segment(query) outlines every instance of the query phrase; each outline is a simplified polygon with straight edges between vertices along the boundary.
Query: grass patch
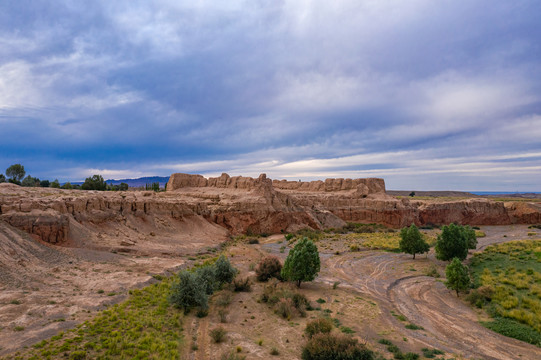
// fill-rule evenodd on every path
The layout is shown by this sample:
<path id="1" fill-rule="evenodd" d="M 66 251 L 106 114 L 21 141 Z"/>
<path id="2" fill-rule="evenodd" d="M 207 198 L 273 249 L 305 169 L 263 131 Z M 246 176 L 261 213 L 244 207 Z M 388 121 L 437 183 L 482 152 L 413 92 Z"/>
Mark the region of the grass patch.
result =
<path id="1" fill-rule="evenodd" d="M 484 252 L 475 254 L 471 262 L 470 268 L 472 272 L 475 287 L 479 287 L 479 292 L 483 289 L 483 298 L 474 293 L 471 302 L 478 307 L 483 307 L 495 320 L 483 324 L 489 328 L 504 335 L 519 339 L 541 347 L 541 240 L 523 240 L 499 244 L 488 247 Z"/>
<path id="2" fill-rule="evenodd" d="M 142 289 L 131 290 L 127 300 L 99 313 L 94 319 L 87 321 L 76 328 L 56 335 L 13 357 L 8 356 L 4 359 L 54 359 L 58 358 L 81 359 L 160 359 L 179 358 L 182 342 L 182 312 L 170 305 L 168 301 L 171 279 L 165 279 L 161 282 Z"/>
<path id="3" fill-rule="evenodd" d="M 423 352 L 423 356 L 430 359 L 433 358 L 435 358 L 436 355 L 444 355 L 445 353 L 444 351 L 436 349 L 435 349 L 424 348 L 420 350 Z"/>
<path id="4" fill-rule="evenodd" d="M 482 325 L 496 332 L 506 336 L 510 337 L 541 347 L 541 334 L 530 327 L 526 325 L 520 323 L 512 319 L 497 317 L 494 321 L 486 322 L 481 322 Z"/>
<path id="5" fill-rule="evenodd" d="M 343 235 L 334 235 L 335 238 L 339 237 L 341 239 L 345 240 L 349 245 L 350 252 L 359 251 L 361 247 L 364 248 L 376 249 L 394 252 L 399 252 L 399 246 L 400 236 L 399 232 L 388 232 L 356 233 L 351 233 Z M 437 237 L 424 234 L 423 235 L 430 246 L 434 245 Z"/>
<path id="6" fill-rule="evenodd" d="M 404 326 L 407 327 L 405 328 L 412 330 L 423 330 L 425 329 L 421 326 L 416 325 L 416 324 L 411 323 Z"/>

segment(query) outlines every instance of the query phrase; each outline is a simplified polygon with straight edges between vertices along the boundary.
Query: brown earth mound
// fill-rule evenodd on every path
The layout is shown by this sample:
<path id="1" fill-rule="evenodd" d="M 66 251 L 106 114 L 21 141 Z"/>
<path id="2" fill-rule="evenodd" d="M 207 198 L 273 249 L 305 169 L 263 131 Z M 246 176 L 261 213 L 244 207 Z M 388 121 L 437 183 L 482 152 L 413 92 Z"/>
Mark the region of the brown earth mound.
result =
<path id="1" fill-rule="evenodd" d="M 448 201 L 433 201 L 395 198 L 386 194 L 383 179 L 328 179 L 324 181 L 302 182 L 269 179 L 263 174 L 257 178 L 223 175 L 216 178 L 205 178 L 200 175 L 172 174 L 165 193 L 136 191 L 122 192 L 109 192 L 66 190 L 46 188 L 24 188 L 11 184 L 0 184 L 0 220 L 28 233 L 45 242 L 69 246 L 143 253 L 186 253 L 197 245 L 212 246 L 226 240 L 228 235 L 248 232 L 257 233 L 281 233 L 307 227 L 318 229 L 343 226 L 346 221 L 382 224 L 397 228 L 414 223 L 418 225 L 458 223 L 476 225 L 503 225 L 521 223 L 541 223 L 541 204 L 533 202 L 499 202 L 476 198 Z"/>

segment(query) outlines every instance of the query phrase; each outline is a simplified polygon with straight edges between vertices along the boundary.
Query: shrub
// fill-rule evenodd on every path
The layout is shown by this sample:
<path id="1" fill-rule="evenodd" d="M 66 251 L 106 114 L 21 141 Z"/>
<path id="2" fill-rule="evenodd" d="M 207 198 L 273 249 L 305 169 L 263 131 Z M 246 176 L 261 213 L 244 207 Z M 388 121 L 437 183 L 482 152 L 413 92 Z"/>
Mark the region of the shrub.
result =
<path id="1" fill-rule="evenodd" d="M 404 326 L 407 327 L 405 328 L 412 330 L 423 330 L 425 329 L 421 326 L 416 325 L 416 324 L 411 323 Z"/>
<path id="2" fill-rule="evenodd" d="M 490 329 L 503 335 L 527 342 L 536 346 L 541 347 L 541 334 L 535 330 L 528 326 L 520 323 L 512 319 L 497 317 L 494 321 L 488 322 L 481 322 L 482 325 Z"/>
<path id="3" fill-rule="evenodd" d="M 248 276 L 244 278 L 238 278 L 233 281 L 234 291 L 239 292 L 241 291 L 248 292 L 251 290 L 251 282 Z"/>
<path id="4" fill-rule="evenodd" d="M 422 348 L 421 351 L 423 352 L 423 356 L 426 358 L 433 358 L 437 355 L 444 355 L 445 353 L 446 352 L 436 349 Z"/>
<path id="5" fill-rule="evenodd" d="M 206 284 L 200 279 L 198 275 L 187 271 L 181 271 L 178 276 L 180 280 L 174 284 L 171 288 L 170 302 L 177 307 L 184 309 L 185 313 L 187 313 L 194 307 L 199 307 L 200 310 L 204 310 L 208 309 L 208 295 L 206 291 Z"/>
<path id="6" fill-rule="evenodd" d="M 280 298 L 278 302 L 275 312 L 284 318 L 290 320 L 293 314 L 294 308 L 294 306 L 293 301 L 289 298 Z"/>
<path id="7" fill-rule="evenodd" d="M 335 336 L 330 334 L 315 334 L 308 342 L 303 349 L 302 354 L 302 360 L 322 360 L 326 359 L 343 360 L 370 360 L 374 359 L 374 354 L 363 345 L 359 344 L 356 339 L 342 335 Z"/>
<path id="8" fill-rule="evenodd" d="M 266 281 L 273 277 L 279 279 L 281 270 L 282 269 L 282 265 L 280 261 L 277 257 L 273 256 L 267 256 L 260 261 L 255 271 L 259 281 Z"/>
<path id="9" fill-rule="evenodd" d="M 81 360 L 85 359 L 87 354 L 86 351 L 82 351 L 83 350 L 79 351 L 75 351 L 70 354 L 70 359 L 75 360 Z"/>
<path id="10" fill-rule="evenodd" d="M 221 255 L 215 263 L 215 271 L 216 281 L 221 284 L 226 283 L 231 283 L 237 273 L 237 271 L 231 264 L 228 258 L 223 255 Z"/>
<path id="11" fill-rule="evenodd" d="M 222 360 L 245 360 L 246 358 L 246 356 L 241 355 L 235 352 L 235 351 L 231 351 L 229 352 L 223 353 L 220 358 Z"/>
<path id="12" fill-rule="evenodd" d="M 199 267 L 194 271 L 196 275 L 203 284 L 205 288 L 206 293 L 209 295 L 213 294 L 217 286 L 216 277 L 216 272 L 215 267 L 211 265 Z"/>
<path id="13" fill-rule="evenodd" d="M 248 240 L 248 244 L 259 244 L 259 240 L 256 238 L 249 238 Z"/>
<path id="14" fill-rule="evenodd" d="M 466 296 L 466 300 L 472 305 L 474 305 L 479 308 L 482 308 L 485 302 L 485 298 L 477 291 L 479 290 L 473 290 Z"/>
<path id="15" fill-rule="evenodd" d="M 219 295 L 216 299 L 216 304 L 223 307 L 227 306 L 231 303 L 232 297 L 232 293 L 228 291 L 225 291 Z"/>
<path id="16" fill-rule="evenodd" d="M 264 286 L 263 292 L 260 298 L 262 302 L 266 303 L 275 304 L 278 300 L 278 296 L 274 293 L 276 293 L 277 281 L 273 281 L 275 282 L 270 282 L 269 284 Z"/>
<path id="17" fill-rule="evenodd" d="M 358 245 L 354 244 L 350 246 L 350 250 L 351 252 L 355 252 L 360 251 L 360 247 Z"/>
<path id="18" fill-rule="evenodd" d="M 307 323 L 305 330 L 305 332 L 309 338 L 311 338 L 315 335 L 321 333 L 330 333 L 333 328 L 333 323 L 330 319 L 326 318 L 320 318 L 311 321 Z"/>
<path id="19" fill-rule="evenodd" d="M 440 277 L 440 275 L 436 265 L 435 264 L 431 264 L 431 265 L 427 270 L 426 275 L 431 277 L 438 278 Z"/>
<path id="20" fill-rule="evenodd" d="M 215 328 L 210 331 L 210 335 L 212 339 L 215 343 L 219 343 L 225 340 L 225 339 L 227 332 L 222 326 Z"/>
<path id="21" fill-rule="evenodd" d="M 227 321 L 227 319 L 228 311 L 224 309 L 220 309 L 218 310 L 218 314 L 221 323 L 226 323 Z"/>
<path id="22" fill-rule="evenodd" d="M 270 354 L 274 356 L 279 355 L 279 352 L 277 348 L 273 347 L 272 347 L 270 351 Z"/>

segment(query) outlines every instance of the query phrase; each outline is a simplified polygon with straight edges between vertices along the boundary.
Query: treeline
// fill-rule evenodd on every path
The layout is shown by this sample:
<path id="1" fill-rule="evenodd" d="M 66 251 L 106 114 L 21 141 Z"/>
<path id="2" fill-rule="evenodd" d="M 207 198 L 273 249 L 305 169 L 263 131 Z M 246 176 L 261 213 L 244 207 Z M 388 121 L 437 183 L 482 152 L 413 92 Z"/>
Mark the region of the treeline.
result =
<path id="1" fill-rule="evenodd" d="M 70 189 L 107 191 L 127 191 L 130 186 L 126 183 L 122 183 L 115 185 L 106 183 L 106 182 L 101 175 L 94 175 L 85 179 L 84 183 L 80 185 L 67 182 L 61 185 L 57 178 L 53 181 L 47 180 L 40 180 L 39 178 L 28 175 L 26 177 L 26 172 L 24 166 L 20 164 L 14 164 L 6 169 L 6 175 L 0 173 L 0 183 L 7 182 L 26 187 L 34 187 Z M 161 191 L 159 183 L 147 184 L 139 189 L 152 190 L 157 192 Z"/>

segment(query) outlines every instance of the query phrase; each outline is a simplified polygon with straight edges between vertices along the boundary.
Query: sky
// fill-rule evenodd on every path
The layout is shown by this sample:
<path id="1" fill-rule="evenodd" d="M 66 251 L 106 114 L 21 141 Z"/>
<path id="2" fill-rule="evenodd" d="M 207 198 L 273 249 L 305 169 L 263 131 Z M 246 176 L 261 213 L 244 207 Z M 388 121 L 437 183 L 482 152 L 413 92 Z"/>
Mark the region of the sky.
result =
<path id="1" fill-rule="evenodd" d="M 151 1 L 44 1 L 7 0 L 0 2 L 0 173 L 14 162 L 23 164 L 28 174 L 39 178 L 78 181 L 97 173 L 108 179 L 132 178 L 181 172 L 214 176 L 221 174 L 258 176 L 261 172 L 274 179 L 306 179 L 384 177 L 388 189 L 429 190 L 541 191 L 541 1 L 491 0 L 375 0 L 311 1 L 305 0 Z"/>

